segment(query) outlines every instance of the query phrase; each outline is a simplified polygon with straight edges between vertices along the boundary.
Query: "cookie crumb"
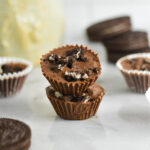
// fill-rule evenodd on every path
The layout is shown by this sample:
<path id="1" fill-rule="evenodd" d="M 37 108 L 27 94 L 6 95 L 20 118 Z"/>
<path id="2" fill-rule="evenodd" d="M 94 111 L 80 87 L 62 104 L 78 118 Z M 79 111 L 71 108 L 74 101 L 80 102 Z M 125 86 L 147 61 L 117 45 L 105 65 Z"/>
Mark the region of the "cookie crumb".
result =
<path id="1" fill-rule="evenodd" d="M 55 90 L 55 94 L 56 98 L 60 98 L 64 96 L 60 93 L 61 92 L 56 91 Z"/>

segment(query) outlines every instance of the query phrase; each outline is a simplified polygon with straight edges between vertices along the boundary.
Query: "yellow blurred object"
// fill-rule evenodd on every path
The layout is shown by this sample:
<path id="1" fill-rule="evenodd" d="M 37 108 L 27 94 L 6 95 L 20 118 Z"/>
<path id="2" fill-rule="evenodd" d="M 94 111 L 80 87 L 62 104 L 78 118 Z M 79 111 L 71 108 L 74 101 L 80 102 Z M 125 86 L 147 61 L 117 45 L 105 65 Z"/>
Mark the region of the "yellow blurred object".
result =
<path id="1" fill-rule="evenodd" d="M 51 49 L 58 46 L 61 42 L 64 30 L 64 18 L 62 9 L 61 2 L 60 0 L 0 0 L 0 56 L 9 56 L 22 57 L 27 59 L 31 61 L 36 65 L 38 65 L 40 60 L 41 55 L 45 53 Z"/>

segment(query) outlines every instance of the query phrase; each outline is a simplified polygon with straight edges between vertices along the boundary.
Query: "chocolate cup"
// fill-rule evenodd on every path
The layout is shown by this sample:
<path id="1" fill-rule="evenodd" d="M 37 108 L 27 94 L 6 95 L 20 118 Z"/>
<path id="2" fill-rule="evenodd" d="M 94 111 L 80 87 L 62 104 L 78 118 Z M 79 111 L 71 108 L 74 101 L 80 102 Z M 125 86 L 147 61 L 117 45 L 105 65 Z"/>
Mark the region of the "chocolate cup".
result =
<path id="1" fill-rule="evenodd" d="M 150 58 L 150 54 L 146 53 L 138 53 L 140 54 L 135 54 L 129 55 L 118 60 L 116 66 L 117 64 L 117 66 L 123 75 L 126 82 L 129 88 L 139 93 L 145 93 L 150 86 L 150 71 L 144 71 L 132 70 L 128 70 L 124 69 L 122 65 L 121 64 L 122 61 L 126 59 L 138 58 L 139 57 Z"/>
<path id="2" fill-rule="evenodd" d="M 54 109 L 58 116 L 59 116 L 64 119 L 69 120 L 84 120 L 93 117 L 96 113 L 99 107 L 100 103 L 101 102 L 103 97 L 105 93 L 105 92 L 104 88 L 102 93 L 94 100 L 90 102 L 74 102 L 61 100 L 51 95 L 50 95 L 49 91 L 49 87 L 46 88 L 46 93 L 49 100 L 53 106 Z"/>
<path id="3" fill-rule="evenodd" d="M 0 73 L 0 98 L 12 96 L 20 92 L 20 90 L 21 90 L 28 75 L 31 72 L 32 68 L 32 64 L 28 61 L 23 59 L 17 58 L 5 57 L 1 57 L 0 60 L 0 65 L 10 63 L 20 63 L 26 65 L 26 68 L 21 71 L 12 73 L 5 74 L 1 75 Z"/>
<path id="4" fill-rule="evenodd" d="M 101 72 L 101 65 L 99 60 L 99 66 L 100 66 L 99 71 L 95 76 L 87 81 L 80 81 L 68 82 L 60 81 L 53 79 L 53 77 L 46 73 L 44 69 L 44 58 L 48 56 L 49 54 L 49 53 L 47 54 L 42 56 L 41 61 L 41 67 L 43 75 L 44 75 L 51 85 L 56 91 L 58 91 L 64 95 L 80 95 L 87 90 L 88 87 L 94 83 L 97 79 Z M 95 57 L 97 57 L 99 59 L 98 54 L 97 54 L 91 50 L 88 49 L 88 47 L 83 47 L 82 45 L 80 46 L 76 45 L 75 47 L 82 47 L 91 52 L 91 55 L 95 55 Z M 68 46 L 58 48 L 58 49 L 68 47 L 72 47 L 72 45 L 66 45 Z M 55 48 L 54 50 L 56 50 Z"/>

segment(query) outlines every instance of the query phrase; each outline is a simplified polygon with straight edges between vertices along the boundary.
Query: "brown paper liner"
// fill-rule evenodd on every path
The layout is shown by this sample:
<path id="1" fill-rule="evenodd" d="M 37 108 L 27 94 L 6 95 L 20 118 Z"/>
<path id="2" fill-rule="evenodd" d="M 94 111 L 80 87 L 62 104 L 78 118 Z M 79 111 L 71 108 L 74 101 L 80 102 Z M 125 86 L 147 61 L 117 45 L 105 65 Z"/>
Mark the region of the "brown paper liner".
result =
<path id="1" fill-rule="evenodd" d="M 0 97 L 6 97 L 14 95 L 19 92 L 22 88 L 24 83 L 27 76 L 26 74 L 25 76 L 15 77 L 7 79 L 1 80 L 0 81 Z"/>
<path id="2" fill-rule="evenodd" d="M 94 83 L 97 79 L 101 72 L 101 65 L 99 61 L 100 66 L 99 71 L 100 69 L 99 73 L 96 74 L 95 77 L 87 81 L 82 81 L 68 82 L 60 81 L 53 79 L 53 77 L 48 74 L 44 71 L 44 58 L 45 58 L 53 51 L 51 51 L 47 54 L 42 56 L 41 61 L 41 66 L 43 74 L 53 87 L 56 91 L 58 91 L 64 95 L 80 95 L 87 90 L 88 87 Z M 81 46 L 83 45 L 79 46 L 77 45 L 73 47 L 83 47 L 84 49 L 89 51 L 99 59 L 99 58 L 98 54 L 97 54 L 91 50 L 87 47 Z M 66 46 L 58 48 L 58 49 L 68 47 L 72 47 L 72 45 L 66 45 Z M 55 48 L 54 50 L 56 50 Z"/>
<path id="3" fill-rule="evenodd" d="M 129 88 L 130 88 L 134 90 L 139 93 L 145 93 L 150 86 L 150 75 L 146 74 L 142 74 L 141 72 L 141 74 L 135 73 L 129 73 L 122 71 L 121 71 L 124 77 Z"/>
<path id="4" fill-rule="evenodd" d="M 52 104 L 54 109 L 58 116 L 59 116 L 64 119 L 71 120 L 84 120 L 89 118 L 95 115 L 99 107 L 101 101 L 105 93 L 105 91 L 103 88 L 103 93 L 102 91 L 99 97 L 98 97 L 94 100 L 90 102 L 74 102 L 66 101 L 58 99 L 55 97 L 51 95 L 50 95 L 49 91 L 49 87 L 47 87 L 46 90 L 47 96 L 49 99 L 51 103 Z"/>

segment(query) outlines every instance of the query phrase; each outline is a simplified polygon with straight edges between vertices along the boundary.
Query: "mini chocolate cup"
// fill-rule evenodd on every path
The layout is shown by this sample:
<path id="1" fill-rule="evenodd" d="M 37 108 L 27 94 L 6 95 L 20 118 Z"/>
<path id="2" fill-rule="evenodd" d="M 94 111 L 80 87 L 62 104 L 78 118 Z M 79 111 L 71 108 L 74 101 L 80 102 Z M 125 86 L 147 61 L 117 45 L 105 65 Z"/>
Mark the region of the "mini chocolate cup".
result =
<path id="1" fill-rule="evenodd" d="M 121 63 L 123 60 L 127 59 L 142 58 L 140 57 L 145 58 L 149 58 L 150 60 L 150 54 L 146 53 L 137 53 L 139 54 L 134 54 L 126 56 L 118 60 L 116 64 L 119 69 L 123 75 L 127 84 L 129 88 L 134 90 L 135 91 L 139 93 L 145 93 L 150 86 L 150 71 L 146 71 L 132 70 L 128 70 L 124 68 L 123 67 Z"/>
<path id="2" fill-rule="evenodd" d="M 17 72 L 11 73 L 0 75 L 0 98 L 12 96 L 20 92 L 20 90 L 21 90 L 28 75 L 31 71 L 32 69 L 32 65 L 29 61 L 22 59 L 18 58 L 4 57 L 0 57 L 0 65 L 6 64 L 9 63 L 20 63 L 26 65 L 26 68 L 21 71 Z"/>
<path id="3" fill-rule="evenodd" d="M 53 96 L 49 93 L 49 87 L 46 88 L 46 93 L 49 100 L 53 106 L 54 109 L 58 116 L 59 116 L 64 119 L 71 120 L 84 120 L 93 117 L 96 113 L 99 107 L 100 103 L 101 102 L 103 97 L 105 93 L 105 91 L 102 87 L 103 90 L 97 98 L 90 102 L 74 102 L 61 100 Z"/>
<path id="4" fill-rule="evenodd" d="M 101 66 L 100 61 L 98 62 L 99 64 L 99 72 L 92 78 L 91 78 L 87 81 L 74 81 L 70 82 L 66 81 L 65 82 L 63 81 L 59 81 L 55 79 L 53 79 L 53 77 L 48 74 L 44 69 L 44 65 L 45 61 L 44 63 L 45 58 L 47 58 L 52 51 L 51 51 L 45 55 L 42 56 L 41 61 L 41 66 L 42 72 L 43 74 L 55 90 L 58 91 L 64 95 L 80 95 L 87 90 L 88 87 L 94 83 L 97 79 L 101 72 Z M 95 55 L 95 57 L 99 59 L 99 58 L 98 54 L 89 49 L 87 48 L 89 47 L 85 47 L 81 45 L 82 46 L 75 45 L 77 46 L 68 45 L 64 46 L 56 49 L 61 49 L 70 47 L 71 48 L 78 47 L 76 48 L 80 47 L 78 48 L 83 48 L 91 53 L 91 55 Z M 55 48 L 54 50 L 56 50 Z"/>

